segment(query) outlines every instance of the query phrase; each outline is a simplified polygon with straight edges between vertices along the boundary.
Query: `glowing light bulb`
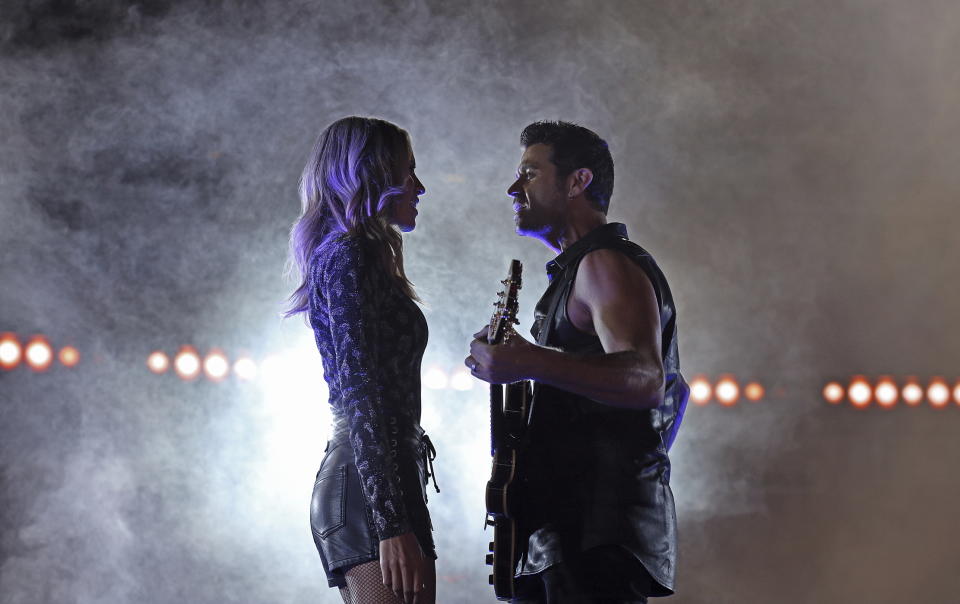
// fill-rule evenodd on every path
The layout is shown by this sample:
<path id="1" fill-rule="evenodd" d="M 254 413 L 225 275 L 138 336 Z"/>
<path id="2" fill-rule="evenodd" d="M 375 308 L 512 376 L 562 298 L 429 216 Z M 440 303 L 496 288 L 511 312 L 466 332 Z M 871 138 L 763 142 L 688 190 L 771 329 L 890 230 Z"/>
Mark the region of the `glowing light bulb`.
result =
<path id="1" fill-rule="evenodd" d="M 712 387 L 708 380 L 702 376 L 697 376 L 689 383 L 690 391 L 690 398 L 696 405 L 705 405 L 709 403 L 712 395 Z"/>
<path id="2" fill-rule="evenodd" d="M 855 376 L 851 381 L 847 391 L 848 398 L 853 405 L 858 408 L 864 408 L 868 406 L 872 400 L 873 390 L 864 376 Z"/>
<path id="3" fill-rule="evenodd" d="M 454 390 L 463 391 L 471 390 L 474 384 L 475 378 L 473 378 L 469 371 L 465 367 L 455 370 L 450 377 L 450 385 Z"/>
<path id="4" fill-rule="evenodd" d="M 917 383 L 916 378 L 910 377 L 902 389 L 901 393 L 904 401 L 907 405 L 914 406 L 918 405 L 922 402 L 924 395 L 922 387 Z"/>
<path id="5" fill-rule="evenodd" d="M 195 349 L 188 346 L 183 346 L 174 358 L 173 364 L 176 374 L 183 380 L 188 381 L 196 379 L 200 373 L 201 367 L 201 361 L 199 356 Z"/>
<path id="6" fill-rule="evenodd" d="M 207 355 L 204 360 L 203 365 L 204 372 L 208 379 L 212 381 L 222 381 L 227 375 L 230 369 L 230 365 L 225 355 L 219 349 L 213 349 Z"/>
<path id="7" fill-rule="evenodd" d="M 745 386 L 744 391 L 745 397 L 752 402 L 757 402 L 763 399 L 765 394 L 765 390 L 763 386 L 757 382 L 751 382 Z"/>
<path id="8" fill-rule="evenodd" d="M 736 404 L 739 398 L 740 391 L 739 386 L 736 381 L 732 376 L 723 376 L 716 384 L 714 390 L 714 394 L 718 402 L 725 406 L 732 406 Z"/>
<path id="9" fill-rule="evenodd" d="M 51 347 L 44 337 L 40 336 L 36 336 L 24 347 L 24 354 L 27 363 L 34 371 L 44 371 L 49 368 L 53 360 L 53 352 Z"/>
<path id="10" fill-rule="evenodd" d="M 441 369 L 439 367 L 433 366 L 426 371 L 423 376 L 423 386 L 429 389 L 436 390 L 445 389 L 448 384 L 448 378 L 445 372 Z"/>
<path id="11" fill-rule="evenodd" d="M 233 369 L 234 374 L 240 379 L 246 381 L 250 381 L 257 378 L 258 370 L 256 363 L 248 357 L 240 357 L 234 362 Z"/>
<path id="12" fill-rule="evenodd" d="M 279 354 L 269 354 L 262 362 L 260 366 L 260 374 L 263 381 L 272 386 L 281 382 L 285 376 L 284 364 L 283 360 Z"/>
<path id="13" fill-rule="evenodd" d="M 931 380 L 927 390 L 927 398 L 932 407 L 941 408 L 946 406 L 950 399 L 950 389 L 942 378 L 936 377 Z"/>
<path id="14" fill-rule="evenodd" d="M 163 351 L 154 351 L 148 356 L 146 364 L 150 371 L 156 374 L 160 374 L 164 373 L 169 369 L 170 363 L 169 357 Z"/>
<path id="15" fill-rule="evenodd" d="M 890 408 L 896 405 L 899 397 L 899 389 L 893 380 L 888 376 L 883 376 L 878 381 L 874 390 L 874 396 L 879 406 L 885 408 Z"/>
<path id="16" fill-rule="evenodd" d="M 832 404 L 838 404 L 842 402 L 844 398 L 845 392 L 844 388 L 838 382 L 831 382 L 826 384 L 823 390 L 823 398 Z"/>
<path id="17" fill-rule="evenodd" d="M 74 367 L 79 363 L 80 357 L 79 351 L 75 347 L 69 346 L 64 346 L 59 353 L 59 359 L 62 365 L 69 367 Z"/>
<path id="18" fill-rule="evenodd" d="M 0 334 L 0 368 L 6 370 L 10 370 L 14 368 L 20 363 L 23 353 L 20 343 L 15 334 L 9 333 Z"/>

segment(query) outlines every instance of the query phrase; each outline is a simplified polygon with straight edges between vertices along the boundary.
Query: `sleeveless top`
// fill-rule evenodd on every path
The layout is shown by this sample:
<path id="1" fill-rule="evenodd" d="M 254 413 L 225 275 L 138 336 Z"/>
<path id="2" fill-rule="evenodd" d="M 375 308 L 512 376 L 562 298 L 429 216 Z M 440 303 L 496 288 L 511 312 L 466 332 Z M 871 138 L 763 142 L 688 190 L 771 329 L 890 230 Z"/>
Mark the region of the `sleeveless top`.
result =
<path id="1" fill-rule="evenodd" d="M 331 442 L 349 441 L 373 525 L 380 541 L 412 530 L 411 516 L 404 499 L 401 465 L 408 460 L 418 460 L 422 456 L 423 432 L 419 425 L 421 409 L 420 388 L 420 365 L 428 337 L 427 323 L 417 304 L 401 291 L 392 277 L 385 271 L 370 244 L 357 235 L 337 235 L 327 238 L 314 252 L 310 261 L 309 319 L 322 360 L 332 417 Z"/>
<path id="2" fill-rule="evenodd" d="M 577 354 L 605 354 L 599 338 L 579 331 L 570 321 L 565 310 L 580 262 L 587 253 L 599 249 L 614 249 L 631 257 L 643 270 L 653 285 L 659 305 L 663 361 L 666 383 L 663 403 L 655 409 L 636 410 L 617 408 L 548 385 L 535 383 L 529 443 L 521 472 L 522 509 L 521 540 L 528 545 L 518 565 L 518 575 L 536 574 L 563 560 L 566 552 L 579 552 L 603 545 L 622 545 L 639 560 L 656 582 L 654 595 L 673 594 L 676 560 L 676 519 L 673 495 L 669 485 L 670 463 L 667 453 L 679 427 L 690 391 L 680 372 L 677 339 L 676 311 L 667 281 L 651 255 L 628 239 L 624 224 L 610 223 L 594 229 L 546 265 L 550 284 L 535 309 L 535 321 L 531 331 L 538 344 Z"/>

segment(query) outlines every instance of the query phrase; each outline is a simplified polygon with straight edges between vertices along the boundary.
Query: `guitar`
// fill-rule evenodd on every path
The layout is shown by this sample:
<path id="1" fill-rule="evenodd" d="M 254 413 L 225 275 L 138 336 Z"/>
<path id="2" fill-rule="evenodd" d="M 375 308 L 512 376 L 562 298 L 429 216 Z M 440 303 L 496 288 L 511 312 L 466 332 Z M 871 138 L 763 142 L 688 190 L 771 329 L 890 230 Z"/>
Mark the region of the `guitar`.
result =
<path id="1" fill-rule="evenodd" d="M 519 502 L 516 493 L 518 478 L 518 465 L 520 461 L 531 408 L 530 384 L 526 380 L 506 385 L 491 385 L 490 394 L 492 473 L 486 488 L 486 526 L 493 526 L 494 535 L 485 562 L 493 567 L 490 581 L 498 600 L 509 600 L 515 596 L 515 571 L 521 551 L 518 535 Z M 521 287 L 522 263 L 512 259 L 507 279 L 503 281 L 504 291 L 499 292 L 495 311 L 488 328 L 488 344 L 498 344 L 508 341 L 513 332 L 512 326 L 517 323 L 518 293 Z"/>

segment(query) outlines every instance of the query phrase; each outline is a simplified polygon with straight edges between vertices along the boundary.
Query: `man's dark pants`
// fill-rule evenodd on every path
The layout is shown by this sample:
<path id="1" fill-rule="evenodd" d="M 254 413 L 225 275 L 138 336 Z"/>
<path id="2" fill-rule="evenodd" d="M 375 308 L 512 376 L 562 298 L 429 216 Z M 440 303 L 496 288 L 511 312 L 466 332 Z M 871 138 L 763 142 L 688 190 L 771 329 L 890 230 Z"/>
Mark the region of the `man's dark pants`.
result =
<path id="1" fill-rule="evenodd" d="M 518 597 L 512 600 L 512 604 L 644 604 L 648 601 L 644 594 L 650 593 L 653 581 L 642 565 L 628 552 L 619 546 L 603 546 L 589 550 L 550 567 L 538 574 L 522 577 L 518 581 Z"/>

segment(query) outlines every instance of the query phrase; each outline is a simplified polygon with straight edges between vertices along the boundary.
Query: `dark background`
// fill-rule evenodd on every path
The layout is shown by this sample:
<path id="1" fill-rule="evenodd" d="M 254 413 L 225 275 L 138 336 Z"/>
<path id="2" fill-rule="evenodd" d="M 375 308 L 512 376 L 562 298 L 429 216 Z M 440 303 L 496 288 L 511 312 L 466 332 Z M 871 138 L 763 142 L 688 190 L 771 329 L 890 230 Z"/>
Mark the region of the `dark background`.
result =
<path id="1" fill-rule="evenodd" d="M 83 358 L 75 369 L 0 371 L 0 602 L 13 603 L 339 602 L 325 585 L 307 524 L 309 494 L 328 430 L 322 371 L 310 333 L 299 320 L 279 321 L 278 313 L 293 284 L 283 278 L 288 229 L 300 210 L 295 184 L 314 138 L 327 123 L 347 114 L 379 115 L 410 130 L 426 190 L 416 231 L 406 237 L 408 273 L 426 302 L 432 338 L 423 365 L 449 372 L 461 364 L 470 334 L 484 324 L 510 257 L 523 259 L 527 270 L 521 305 L 524 325 L 545 281 L 546 247 L 514 236 L 507 189 L 519 160 L 518 132 L 536 118 L 580 121 L 609 140 L 618 170 L 611 215 L 660 260 L 678 299 L 684 372 L 761 380 L 769 391 L 763 402 L 691 408 L 671 457 L 682 540 L 676 603 L 954 602 L 960 587 L 956 564 L 960 408 L 855 409 L 822 402 L 822 384 L 854 374 L 960 378 L 958 198 L 960 191 L 960 7 L 950 0 L 693 1 L 126 2 L 4 1 L 0 2 L 0 330 L 77 346 Z M 482 488 L 489 472 L 485 390 L 425 390 L 423 423 L 437 445 L 440 494 L 430 498 L 439 552 L 439 602 L 493 601 L 485 580 Z M 255 382 L 186 382 L 146 371 L 147 354 L 187 346 L 276 359 Z"/>

